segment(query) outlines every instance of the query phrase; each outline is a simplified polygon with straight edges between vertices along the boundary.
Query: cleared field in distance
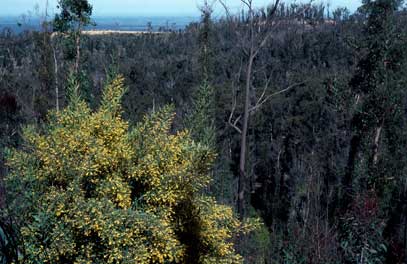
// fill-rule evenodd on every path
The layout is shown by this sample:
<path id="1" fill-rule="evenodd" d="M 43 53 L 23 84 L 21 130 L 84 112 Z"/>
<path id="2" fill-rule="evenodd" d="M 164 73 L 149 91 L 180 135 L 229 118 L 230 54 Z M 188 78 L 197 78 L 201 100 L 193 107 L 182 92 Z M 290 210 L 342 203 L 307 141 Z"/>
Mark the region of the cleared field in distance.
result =
<path id="1" fill-rule="evenodd" d="M 112 30 L 86 30 L 88 31 L 84 31 L 81 33 L 88 35 L 100 35 L 119 34 L 129 34 L 134 35 L 151 34 L 162 34 L 167 32 L 157 32 L 139 31 L 130 31 Z"/>

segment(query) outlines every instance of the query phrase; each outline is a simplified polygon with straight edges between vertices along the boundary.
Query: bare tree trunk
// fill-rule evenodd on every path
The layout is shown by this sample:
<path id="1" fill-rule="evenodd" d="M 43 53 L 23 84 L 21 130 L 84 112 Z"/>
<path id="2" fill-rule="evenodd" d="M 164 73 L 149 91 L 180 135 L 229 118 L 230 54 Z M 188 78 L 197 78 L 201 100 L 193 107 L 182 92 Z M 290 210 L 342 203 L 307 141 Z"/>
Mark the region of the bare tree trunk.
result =
<path id="1" fill-rule="evenodd" d="M 376 170 L 379 157 L 379 146 L 385 118 L 383 117 L 379 125 L 373 130 L 374 132 L 374 137 L 371 151 L 368 162 L 368 174 L 369 180 L 367 183 L 367 188 L 369 189 L 380 190 L 380 186 L 377 185 L 377 177 L 378 175 Z"/>
<path id="2" fill-rule="evenodd" d="M 239 170 L 238 193 L 238 213 L 240 218 L 243 219 L 244 217 L 245 189 L 246 187 L 246 167 L 247 145 L 247 138 L 249 118 L 250 112 L 249 114 L 250 102 L 250 94 L 251 78 L 253 63 L 254 59 L 253 52 L 251 52 L 248 65 L 246 76 L 245 102 L 244 107 L 244 111 L 243 124 L 241 138 L 240 155 Z"/>
<path id="3" fill-rule="evenodd" d="M 48 12 L 49 2 L 50 1 L 46 0 L 45 5 L 45 17 L 47 20 L 48 16 Z"/>
<path id="4" fill-rule="evenodd" d="M 58 113 L 60 108 L 59 103 L 59 88 L 58 71 L 58 64 L 56 51 L 56 47 L 51 43 L 52 48 L 53 52 L 54 66 L 55 89 L 56 103 L 56 110 Z"/>
<path id="5" fill-rule="evenodd" d="M 373 161 L 372 165 L 375 166 L 377 165 L 378 158 L 378 154 L 379 144 L 381 134 L 383 127 L 383 123 L 378 127 L 377 126 L 376 131 L 373 146 L 372 163 Z"/>
<path id="6" fill-rule="evenodd" d="M 81 53 L 80 49 L 81 41 L 81 31 L 80 33 L 81 28 L 79 27 L 76 38 L 76 58 L 74 71 L 77 75 L 79 73 L 79 69 Z"/>
<path id="7" fill-rule="evenodd" d="M 254 61 L 259 52 L 266 44 L 271 37 L 272 33 L 271 29 L 262 33 L 255 28 L 255 21 L 253 6 L 253 0 L 240 0 L 248 9 L 249 33 L 246 38 L 241 38 L 240 34 L 236 31 L 243 42 L 243 46 L 247 47 L 248 59 L 246 75 L 244 110 L 241 130 L 237 125 L 240 120 L 241 116 L 232 121 L 236 106 L 236 98 L 232 105 L 232 110 L 229 120 L 229 124 L 241 134 L 241 138 L 238 182 L 237 209 L 240 219 L 244 219 L 246 185 L 247 181 L 246 168 L 246 161 L 248 154 L 247 140 L 250 115 L 252 113 L 273 96 L 284 92 L 292 88 L 286 89 L 266 97 L 265 95 L 269 82 L 268 80 L 262 95 L 253 108 L 250 101 L 251 97 L 251 92 L 253 68 Z M 270 17 L 274 15 L 281 0 L 276 0 L 270 12 Z M 228 17 L 230 18 L 229 10 L 223 0 L 220 0 L 221 5 L 224 7 Z M 272 23 L 270 25 L 271 28 Z"/>
<path id="8" fill-rule="evenodd" d="M 76 57 L 74 69 L 74 71 L 77 75 L 79 73 L 79 69 L 81 56 L 81 46 L 80 48 L 81 44 L 82 25 L 83 24 L 79 23 L 77 28 L 76 35 Z"/>

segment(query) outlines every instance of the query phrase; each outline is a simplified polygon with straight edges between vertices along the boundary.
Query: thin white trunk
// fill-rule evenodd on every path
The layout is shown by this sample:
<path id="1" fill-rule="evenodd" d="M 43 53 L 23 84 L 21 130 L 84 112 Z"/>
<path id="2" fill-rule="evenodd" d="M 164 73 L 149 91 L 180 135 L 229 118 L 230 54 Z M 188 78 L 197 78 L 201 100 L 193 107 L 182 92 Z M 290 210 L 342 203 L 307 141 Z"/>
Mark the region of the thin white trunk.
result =
<path id="1" fill-rule="evenodd" d="M 59 87 L 58 70 L 58 64 L 56 48 L 53 44 L 51 44 L 53 52 L 54 65 L 54 69 L 55 87 L 56 105 L 56 109 L 58 113 L 60 108 L 59 103 Z"/>
<path id="2" fill-rule="evenodd" d="M 75 73 L 79 73 L 80 57 L 81 57 L 80 46 L 81 45 L 80 28 L 78 32 L 77 34 L 78 34 L 76 38 L 76 54 L 75 69 Z"/>
<path id="3" fill-rule="evenodd" d="M 383 126 L 384 125 L 382 125 L 377 128 L 376 127 L 376 132 L 374 140 L 373 151 L 373 165 L 375 166 L 377 165 L 378 157 L 378 153 L 380 137 L 382 132 Z"/>

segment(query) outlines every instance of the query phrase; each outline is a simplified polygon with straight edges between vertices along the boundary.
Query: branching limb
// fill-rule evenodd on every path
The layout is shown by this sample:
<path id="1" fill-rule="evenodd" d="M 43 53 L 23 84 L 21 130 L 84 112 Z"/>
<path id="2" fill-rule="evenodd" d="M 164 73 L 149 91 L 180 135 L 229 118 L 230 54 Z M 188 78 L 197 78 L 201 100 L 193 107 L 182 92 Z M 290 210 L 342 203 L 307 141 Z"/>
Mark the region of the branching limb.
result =
<path id="1" fill-rule="evenodd" d="M 234 96 L 232 105 L 232 109 L 230 115 L 229 114 L 228 124 L 233 128 L 240 134 L 242 133 L 241 129 L 237 126 L 237 124 L 241 118 L 241 116 L 240 116 L 233 121 L 233 117 L 235 113 L 237 103 L 237 99 L 235 94 Z"/>
<path id="2" fill-rule="evenodd" d="M 306 84 L 303 82 L 299 82 L 301 83 L 296 83 L 287 87 L 287 88 L 281 90 L 277 92 L 271 94 L 266 97 L 265 98 L 264 95 L 261 96 L 254 107 L 253 107 L 248 111 L 253 112 L 257 111 L 263 104 L 264 104 L 269 100 L 274 97 L 278 95 L 289 91 L 301 85 Z M 262 98 L 263 96 L 263 99 L 260 98 Z"/>
<path id="3" fill-rule="evenodd" d="M 233 121 L 233 118 L 235 114 L 237 103 L 237 96 L 235 90 L 235 85 L 232 81 L 233 96 L 232 103 L 232 107 L 230 115 L 229 114 L 228 124 L 233 128 L 240 134 L 243 132 L 241 130 L 237 125 L 241 118 L 241 115 L 238 117 Z M 241 60 L 239 70 L 237 74 L 236 78 L 238 81 L 240 80 L 243 66 L 243 62 Z"/>

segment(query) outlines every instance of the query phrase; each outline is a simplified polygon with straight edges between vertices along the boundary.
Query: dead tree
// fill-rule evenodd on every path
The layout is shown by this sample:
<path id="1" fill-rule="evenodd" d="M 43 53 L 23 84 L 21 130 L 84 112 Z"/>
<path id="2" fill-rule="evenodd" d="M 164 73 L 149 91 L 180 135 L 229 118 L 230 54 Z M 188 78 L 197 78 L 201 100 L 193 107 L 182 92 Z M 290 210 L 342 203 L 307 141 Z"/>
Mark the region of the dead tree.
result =
<path id="1" fill-rule="evenodd" d="M 269 42 L 272 38 L 279 21 L 277 18 L 277 12 L 280 4 L 280 0 L 276 0 L 270 7 L 265 16 L 259 16 L 255 11 L 253 0 L 240 0 L 247 10 L 245 13 L 245 22 L 243 30 L 236 25 L 235 31 L 240 41 L 239 45 L 247 59 L 246 63 L 242 63 L 237 75 L 240 79 L 244 67 L 245 79 L 244 91 L 243 114 L 236 116 L 237 100 L 236 95 L 233 96 L 231 112 L 227 123 L 236 130 L 240 135 L 240 145 L 239 168 L 237 198 L 237 210 L 240 218 L 243 219 L 245 215 L 245 208 L 248 176 L 247 175 L 248 137 L 248 133 L 250 117 L 268 101 L 272 98 L 278 95 L 288 91 L 302 84 L 304 82 L 294 84 L 287 87 L 276 92 L 270 93 L 269 89 L 272 80 L 270 75 L 265 77 L 265 84 L 259 97 L 254 100 L 256 90 L 252 83 L 253 77 L 255 60 L 258 56 L 260 52 Z M 229 9 L 224 1 L 220 0 L 221 4 L 225 10 L 229 23 L 240 23 L 234 21 Z"/>

